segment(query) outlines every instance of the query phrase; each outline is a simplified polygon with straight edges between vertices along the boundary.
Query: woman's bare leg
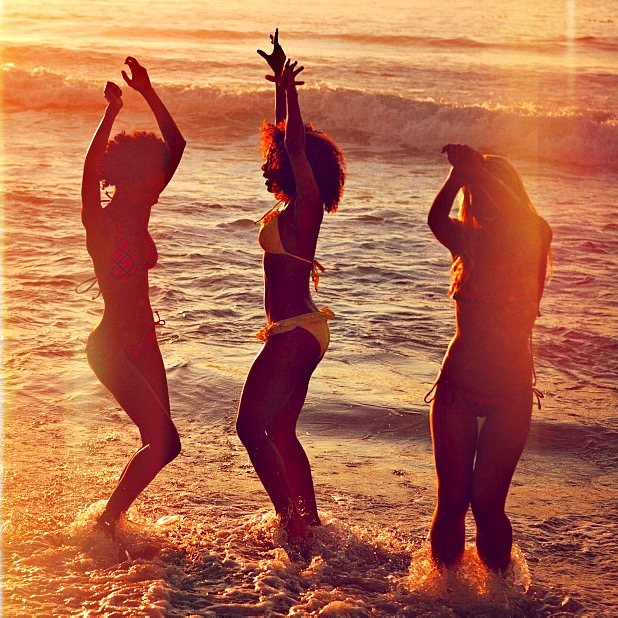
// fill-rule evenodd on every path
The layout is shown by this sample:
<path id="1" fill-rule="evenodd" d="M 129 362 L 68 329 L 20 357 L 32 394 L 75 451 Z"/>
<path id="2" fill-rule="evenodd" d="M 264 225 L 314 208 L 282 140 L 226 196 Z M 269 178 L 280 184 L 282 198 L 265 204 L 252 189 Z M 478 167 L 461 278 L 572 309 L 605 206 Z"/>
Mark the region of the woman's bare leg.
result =
<path id="1" fill-rule="evenodd" d="M 119 482 L 108 501 L 100 521 L 110 523 L 116 520 L 122 512 L 126 511 L 140 493 L 153 480 L 160 470 L 177 456 L 180 451 L 180 440 L 175 426 L 171 419 L 167 391 L 167 384 L 161 384 L 165 377 L 161 372 L 162 363 L 158 348 L 155 343 L 147 349 L 137 363 L 143 368 L 151 373 L 149 381 L 133 362 L 122 352 L 117 352 L 110 355 L 89 354 L 89 361 L 97 377 L 110 391 L 138 428 L 141 436 L 142 446 L 130 459 L 121 476 Z M 157 388 L 158 394 L 153 388 L 153 384 Z"/>
<path id="2" fill-rule="evenodd" d="M 296 510 L 307 525 L 317 525 L 321 523 L 318 514 L 310 463 L 306 453 L 296 434 L 296 427 L 299 416 L 305 401 L 309 383 L 309 379 L 304 383 L 299 383 L 284 408 L 274 416 L 268 428 L 267 432 L 279 450 L 286 467 L 287 476 Z"/>
<path id="3" fill-rule="evenodd" d="M 472 508 L 477 526 L 476 541 L 479 556 L 490 569 L 497 571 L 506 571 L 510 562 L 512 539 L 512 530 L 510 522 L 505 512 L 505 504 L 512 477 L 522 453 L 528 437 L 530 427 L 532 407 L 532 393 L 525 391 L 492 411 L 485 421 L 480 432 L 472 488 Z"/>
<path id="4" fill-rule="evenodd" d="M 476 417 L 461 398 L 449 391 L 450 387 L 438 383 L 435 397 L 432 403 L 430 417 L 432 439 L 438 486 L 438 498 L 431 525 L 430 538 L 433 559 L 440 565 L 451 566 L 461 558 L 465 547 L 465 517 L 471 500 L 473 468 L 477 441 L 478 425 Z"/>
<path id="5" fill-rule="evenodd" d="M 249 372 L 241 398 L 236 426 L 239 437 L 247 450 L 252 463 L 276 510 L 284 523 L 299 523 L 300 515 L 294 498 L 296 493 L 292 488 L 294 472 L 290 478 L 287 458 L 291 454 L 284 446 L 283 453 L 279 447 L 281 440 L 274 440 L 282 421 L 288 428 L 292 420 L 282 416 L 287 412 L 295 415 L 294 426 L 302 407 L 298 405 L 299 393 L 306 394 L 308 382 L 320 356 L 319 344 L 312 334 L 298 327 L 292 331 L 271 337 L 256 358 Z"/>

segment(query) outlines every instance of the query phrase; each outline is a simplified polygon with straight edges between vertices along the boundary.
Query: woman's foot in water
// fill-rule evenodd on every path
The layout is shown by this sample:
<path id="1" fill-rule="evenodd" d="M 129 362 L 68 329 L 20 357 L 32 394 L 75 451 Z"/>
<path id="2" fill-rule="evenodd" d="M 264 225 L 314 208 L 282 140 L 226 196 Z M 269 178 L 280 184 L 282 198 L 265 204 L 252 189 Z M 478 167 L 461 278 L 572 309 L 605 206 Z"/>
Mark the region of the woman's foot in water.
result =
<path id="1" fill-rule="evenodd" d="M 294 512 L 295 513 L 280 514 L 279 519 L 280 527 L 286 533 L 288 542 L 292 542 L 304 539 L 307 537 L 307 530 L 308 526 L 306 520 L 301 516 Z"/>
<path id="2" fill-rule="evenodd" d="M 105 510 L 96 518 L 96 526 L 100 529 L 106 534 L 113 539 L 115 539 L 116 529 L 116 525 L 119 518 L 114 518 Z"/>
<path id="3" fill-rule="evenodd" d="M 321 525 L 319 517 L 310 518 L 306 516 L 295 515 L 287 517 L 280 517 L 280 523 L 281 529 L 285 532 L 287 537 L 286 550 L 290 559 L 294 562 L 308 562 L 311 558 L 311 549 L 312 533 L 311 528 Z"/>
<path id="4" fill-rule="evenodd" d="M 294 509 L 294 513 L 304 521 L 306 527 L 313 527 L 321 525 L 321 523 L 316 504 L 315 498 L 313 495 L 307 500 L 301 498 L 296 500 L 295 499 Z"/>
<path id="5" fill-rule="evenodd" d="M 109 515 L 104 511 L 96 520 L 95 527 L 100 530 L 112 541 L 118 545 L 118 561 L 121 563 L 132 559 L 130 553 L 121 540 L 116 537 L 116 533 L 118 518 L 114 519 L 109 518 Z"/>

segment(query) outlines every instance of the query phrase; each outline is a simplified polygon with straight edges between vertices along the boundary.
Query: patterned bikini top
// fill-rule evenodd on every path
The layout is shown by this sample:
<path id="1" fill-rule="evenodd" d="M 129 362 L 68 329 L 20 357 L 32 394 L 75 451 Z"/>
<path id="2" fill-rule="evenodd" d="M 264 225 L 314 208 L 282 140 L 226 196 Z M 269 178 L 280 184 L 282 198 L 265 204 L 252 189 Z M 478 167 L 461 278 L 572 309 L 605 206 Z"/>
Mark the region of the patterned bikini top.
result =
<path id="1" fill-rule="evenodd" d="M 149 250 L 143 270 L 139 268 L 132 248 L 123 232 L 119 222 L 115 220 L 117 228 L 117 239 L 110 259 L 111 263 L 108 272 L 110 276 L 116 279 L 123 279 L 131 277 L 141 271 L 151 269 L 157 264 L 158 258 L 158 252 L 155 244 L 147 229 L 144 230 L 146 234 L 149 245 Z"/>
<path id="2" fill-rule="evenodd" d="M 145 230 L 150 249 L 143 269 L 138 268 L 134 253 L 129 242 L 123 233 L 119 222 L 115 219 L 117 231 L 117 237 L 115 245 L 110 258 L 110 266 L 108 271 L 108 275 L 116 279 L 127 279 L 140 272 L 151 269 L 158 263 L 158 252 L 155 244 L 147 229 Z M 87 293 L 99 282 L 96 275 L 79 283 L 75 288 L 75 292 L 79 294 Z M 96 299 L 101 293 L 100 288 L 92 299 Z"/>
<path id="3" fill-rule="evenodd" d="M 311 275 L 316 291 L 318 288 L 320 273 L 326 270 L 317 260 L 310 260 L 289 252 L 284 247 L 281 239 L 278 224 L 278 215 L 271 217 L 265 217 L 262 221 L 258 236 L 258 241 L 263 250 L 267 253 L 282 255 L 286 255 L 293 258 L 307 263 L 311 265 Z"/>

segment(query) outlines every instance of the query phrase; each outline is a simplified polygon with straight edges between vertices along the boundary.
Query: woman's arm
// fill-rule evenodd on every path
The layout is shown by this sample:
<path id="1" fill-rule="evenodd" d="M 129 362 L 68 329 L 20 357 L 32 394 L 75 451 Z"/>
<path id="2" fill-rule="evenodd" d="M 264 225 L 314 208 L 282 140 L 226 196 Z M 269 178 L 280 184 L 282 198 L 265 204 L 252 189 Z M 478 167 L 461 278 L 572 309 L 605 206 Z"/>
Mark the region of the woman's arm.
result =
<path id="1" fill-rule="evenodd" d="M 463 179 L 465 185 L 471 185 L 473 193 L 482 191 L 487 199 L 485 201 L 489 207 L 490 212 L 476 212 L 477 218 L 482 220 L 483 214 L 490 218 L 498 214 L 508 214 L 521 212 L 519 200 L 513 191 L 487 169 L 483 156 L 477 151 L 467 145 L 449 144 L 443 148 L 455 170 Z"/>
<path id="2" fill-rule="evenodd" d="M 81 216 L 83 225 L 87 228 L 94 223 L 102 213 L 100 191 L 100 174 L 106 148 L 114 121 L 123 105 L 121 89 L 112 82 L 107 82 L 104 92 L 104 95 L 108 102 L 106 110 L 89 146 L 84 165 L 81 194 L 82 198 Z"/>
<path id="3" fill-rule="evenodd" d="M 436 239 L 450 251 L 453 256 L 462 254 L 463 248 L 463 224 L 458 220 L 450 217 L 450 213 L 454 201 L 459 191 L 465 183 L 463 178 L 458 174 L 454 168 L 451 168 L 448 176 L 433 202 L 429 212 L 427 221 L 430 228 Z"/>
<path id="4" fill-rule="evenodd" d="M 294 176 L 296 188 L 295 194 L 298 202 L 303 207 L 295 211 L 296 218 L 301 217 L 307 219 L 306 223 L 315 222 L 316 218 L 321 223 L 323 212 L 319 189 L 312 168 L 306 155 L 305 148 L 306 135 L 301 113 L 297 89 L 298 85 L 305 84 L 301 81 L 297 81 L 297 75 L 305 69 L 301 66 L 297 68 L 297 62 L 292 63 L 288 59 L 280 76 L 276 78 L 267 75 L 268 81 L 276 81 L 284 90 L 286 95 L 287 111 L 285 135 L 285 146 Z"/>
<path id="5" fill-rule="evenodd" d="M 257 50 L 257 53 L 264 58 L 272 70 L 275 78 L 280 76 L 283 70 L 286 60 L 286 56 L 284 51 L 280 45 L 278 39 L 278 27 L 274 35 L 270 34 L 270 39 L 273 46 L 273 50 L 271 54 L 267 54 L 262 50 Z M 275 81 L 275 123 L 278 124 L 286 119 L 286 94 L 284 89 L 280 84 Z"/>
<path id="6" fill-rule="evenodd" d="M 170 154 L 170 162 L 166 174 L 166 179 L 162 189 L 167 185 L 173 176 L 179 164 L 183 154 L 186 142 L 171 115 L 157 94 L 152 86 L 146 69 L 134 57 L 127 57 L 125 61 L 131 71 L 132 75 L 130 79 L 124 69 L 121 73 L 127 84 L 143 96 L 153 113 Z"/>

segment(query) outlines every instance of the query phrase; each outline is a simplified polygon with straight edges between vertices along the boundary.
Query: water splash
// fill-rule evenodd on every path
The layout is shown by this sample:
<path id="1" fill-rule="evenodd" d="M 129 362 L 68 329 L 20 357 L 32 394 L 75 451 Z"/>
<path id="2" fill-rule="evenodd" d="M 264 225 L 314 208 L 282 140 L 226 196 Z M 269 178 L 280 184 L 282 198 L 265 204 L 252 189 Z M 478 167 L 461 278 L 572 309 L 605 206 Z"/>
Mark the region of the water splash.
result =
<path id="1" fill-rule="evenodd" d="M 510 564 L 506 574 L 499 574 L 489 570 L 481 560 L 473 543 L 467 543 L 461 561 L 456 567 L 450 568 L 438 569 L 431 555 L 430 543 L 426 541 L 412 556 L 409 572 L 409 589 L 433 601 L 446 601 L 459 611 L 477 611 L 481 608 L 491 607 L 497 609 L 507 610 L 517 604 L 530 587 L 531 579 L 527 563 L 523 554 L 517 545 L 513 545 Z"/>
<path id="2" fill-rule="evenodd" d="M 36 615 L 54 615 L 61 606 L 69 613 L 80 611 L 106 614 L 115 612 L 139 614 L 148 608 L 149 615 L 165 615 L 171 606 L 169 602 L 171 584 L 167 578 L 167 567 L 179 558 L 180 551 L 155 528 L 137 519 L 121 518 L 112 535 L 97 524 L 96 519 L 104 509 L 105 501 L 99 501 L 83 509 L 67 527 L 34 538 L 18 540 L 8 548 L 13 558 L 7 565 L 7 582 L 3 601 L 6 609 L 10 607 L 14 609 L 25 603 Z"/>

